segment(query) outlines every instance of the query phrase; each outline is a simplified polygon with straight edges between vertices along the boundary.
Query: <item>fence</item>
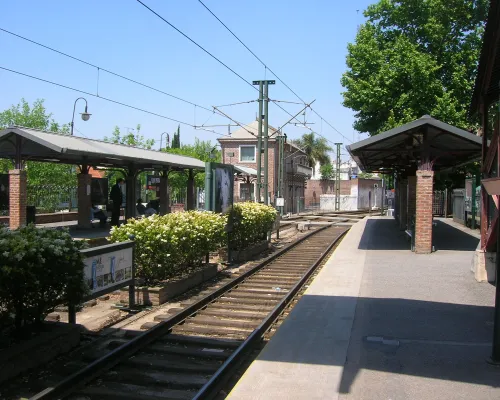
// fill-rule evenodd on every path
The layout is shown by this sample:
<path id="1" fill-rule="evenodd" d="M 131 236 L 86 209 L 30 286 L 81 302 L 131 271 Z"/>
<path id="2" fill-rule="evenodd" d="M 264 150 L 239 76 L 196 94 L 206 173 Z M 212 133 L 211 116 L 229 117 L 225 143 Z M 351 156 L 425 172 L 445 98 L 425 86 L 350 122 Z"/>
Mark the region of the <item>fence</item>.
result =
<path id="1" fill-rule="evenodd" d="M 34 185 L 27 185 L 27 205 L 36 207 L 37 213 L 51 213 L 62 210 L 67 210 L 72 211 L 78 208 L 77 186 Z"/>
<path id="2" fill-rule="evenodd" d="M 453 207 L 453 220 L 461 224 L 465 225 L 465 189 L 454 189 L 452 197 Z"/>

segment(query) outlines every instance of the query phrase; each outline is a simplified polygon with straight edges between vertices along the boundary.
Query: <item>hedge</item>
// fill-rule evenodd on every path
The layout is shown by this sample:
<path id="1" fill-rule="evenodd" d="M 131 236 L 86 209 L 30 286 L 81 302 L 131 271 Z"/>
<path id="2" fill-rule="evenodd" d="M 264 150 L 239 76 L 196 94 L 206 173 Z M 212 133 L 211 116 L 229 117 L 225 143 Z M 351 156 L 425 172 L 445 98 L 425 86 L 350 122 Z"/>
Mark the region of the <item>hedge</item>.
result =
<path id="1" fill-rule="evenodd" d="M 79 304 L 88 292 L 84 277 L 84 268 L 83 257 L 79 250 L 86 246 L 83 242 L 74 241 L 67 231 L 35 228 L 33 224 L 11 232 L 7 227 L 0 228 L 0 314 L 0 320 L 10 320 L 14 315 L 15 325 L 18 330 L 23 326 L 32 325 L 39 326 L 48 313 L 52 312 L 57 305 L 70 303 Z"/>
<path id="2" fill-rule="evenodd" d="M 274 222 L 276 218 L 277 212 L 273 207 L 253 202 L 244 202 L 234 204 L 228 215 L 230 220 L 232 219 L 233 228 L 230 237 L 230 249 L 241 250 L 251 245 L 267 238 L 267 234 L 271 231 Z"/>
<path id="3" fill-rule="evenodd" d="M 187 212 L 173 213 L 161 216 L 157 215 L 141 219 L 132 219 L 122 226 L 113 228 L 109 238 L 111 242 L 118 242 L 129 240 L 129 235 L 135 235 L 136 248 L 135 252 L 136 276 L 145 280 L 145 284 L 154 284 L 160 281 L 168 279 L 202 263 L 205 257 L 209 252 L 218 250 L 224 243 L 225 237 L 224 230 L 226 223 L 226 217 L 210 212 L 191 211 Z"/>

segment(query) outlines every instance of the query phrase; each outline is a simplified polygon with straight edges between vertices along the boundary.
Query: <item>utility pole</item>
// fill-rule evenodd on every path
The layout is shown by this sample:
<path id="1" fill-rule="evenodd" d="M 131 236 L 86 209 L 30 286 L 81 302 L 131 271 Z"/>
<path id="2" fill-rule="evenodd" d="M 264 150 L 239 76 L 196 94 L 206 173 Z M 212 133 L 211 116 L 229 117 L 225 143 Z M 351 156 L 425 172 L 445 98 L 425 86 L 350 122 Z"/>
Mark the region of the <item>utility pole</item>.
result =
<path id="1" fill-rule="evenodd" d="M 264 204 L 268 205 L 269 200 L 268 193 L 269 193 L 268 186 L 268 117 L 268 105 L 269 101 L 268 92 L 268 84 L 275 84 L 275 80 L 261 80 L 259 81 L 253 81 L 253 85 L 259 85 L 259 109 L 258 130 L 257 163 L 258 201 L 260 203 L 262 196 L 262 188 L 264 188 Z M 262 155 L 262 143 L 264 146 L 264 182 L 262 182 L 262 163 L 261 159 Z M 262 124 L 264 118 L 264 133 Z"/>
<path id="2" fill-rule="evenodd" d="M 278 158 L 279 162 L 278 169 L 278 175 L 277 198 L 284 198 L 284 167 L 285 163 L 284 156 L 284 145 L 286 142 L 286 136 L 280 131 L 276 138 L 278 142 Z M 283 215 L 284 207 L 283 205 L 279 205 L 278 208 L 281 216 Z"/>
<path id="3" fill-rule="evenodd" d="M 341 155 L 340 155 L 342 143 L 335 143 L 336 147 L 336 158 L 335 179 L 335 209 L 336 211 L 340 211 L 340 179 Z"/>

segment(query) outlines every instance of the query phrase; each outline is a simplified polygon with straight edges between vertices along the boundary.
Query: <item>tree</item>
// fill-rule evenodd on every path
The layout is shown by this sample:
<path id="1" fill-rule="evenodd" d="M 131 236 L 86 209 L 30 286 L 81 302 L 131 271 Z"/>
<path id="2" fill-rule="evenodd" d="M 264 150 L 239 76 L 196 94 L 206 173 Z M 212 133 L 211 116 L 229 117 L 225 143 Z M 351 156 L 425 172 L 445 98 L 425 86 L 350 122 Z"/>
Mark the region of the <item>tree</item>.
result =
<path id="1" fill-rule="evenodd" d="M 155 139 L 145 139 L 143 135 L 140 133 L 141 129 L 141 125 L 137 123 L 136 129 L 136 133 L 129 132 L 126 134 L 122 135 L 118 126 L 115 126 L 114 130 L 111 137 L 104 136 L 104 141 L 117 144 L 121 144 L 129 146 L 142 148 L 150 150 L 155 144 Z"/>
<path id="2" fill-rule="evenodd" d="M 320 137 L 316 137 L 314 132 L 309 133 L 303 134 L 302 138 L 295 140 L 295 144 L 302 149 L 305 153 L 307 157 L 309 164 L 313 169 L 313 173 L 315 172 L 315 168 L 317 161 L 321 165 L 330 164 L 330 158 L 328 154 L 332 149 L 327 143 L 327 139 Z"/>
<path id="3" fill-rule="evenodd" d="M 470 127 L 467 121 L 467 110 L 474 82 L 481 44 L 481 38 L 487 11 L 488 0 L 431 0 L 409 1 L 380 0 L 363 12 L 368 21 L 360 27 L 354 44 L 349 44 L 346 61 L 348 69 L 340 81 L 346 90 L 343 94 L 345 106 L 356 111 L 354 129 L 374 135 L 428 114 L 443 121 L 465 129 Z"/>
<path id="4" fill-rule="evenodd" d="M 52 119 L 52 114 L 47 112 L 45 108 L 43 99 L 38 99 L 33 103 L 31 107 L 25 99 L 21 99 L 20 103 L 13 105 L 8 109 L 0 113 L 0 130 L 9 126 L 16 125 L 34 129 L 47 130 L 63 134 L 69 134 L 69 129 L 68 125 L 60 125 Z M 75 167 L 71 165 L 40 162 L 28 161 L 26 165 L 28 185 L 37 185 L 76 186 L 76 180 Z M 0 160 L 0 173 L 8 173 L 8 170 L 12 168 L 12 162 L 9 160 Z"/>
<path id="5" fill-rule="evenodd" d="M 174 132 L 171 148 L 177 148 L 177 149 L 181 148 L 180 137 L 180 125 L 179 125 L 175 134 Z"/>
<path id="6" fill-rule="evenodd" d="M 179 148 L 168 148 L 163 150 L 169 153 L 192 157 L 205 162 L 211 161 L 216 162 L 221 162 L 221 152 L 209 141 L 203 141 L 196 138 L 194 145 L 183 145 Z M 169 176 L 169 185 L 173 188 L 179 190 L 187 187 L 187 174 L 180 172 L 172 172 Z M 203 188 L 205 183 L 205 173 L 198 172 L 195 176 L 195 186 L 198 187 Z"/>
<path id="7" fill-rule="evenodd" d="M 331 163 L 327 163 L 320 166 L 321 181 L 322 180 L 330 180 L 334 178 L 334 174 L 335 172 L 333 167 Z"/>

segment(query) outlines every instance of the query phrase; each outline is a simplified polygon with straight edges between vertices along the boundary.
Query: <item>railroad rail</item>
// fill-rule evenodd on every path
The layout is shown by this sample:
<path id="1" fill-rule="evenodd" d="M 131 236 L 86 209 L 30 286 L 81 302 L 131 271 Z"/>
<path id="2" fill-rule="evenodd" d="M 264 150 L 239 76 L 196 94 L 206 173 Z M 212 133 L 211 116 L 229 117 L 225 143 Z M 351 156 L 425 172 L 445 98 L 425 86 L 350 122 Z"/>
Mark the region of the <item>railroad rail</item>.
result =
<path id="1" fill-rule="evenodd" d="M 287 306 L 329 252 L 349 228 L 331 225 L 317 229 L 274 254 L 241 275 L 191 304 L 182 304 L 185 308 L 171 309 L 168 314 L 155 316 L 160 322 L 144 332 L 130 331 L 128 337 L 111 340 L 108 344 L 110 350 L 106 355 L 98 354 L 91 355 L 91 362 L 63 380 L 35 395 L 29 400 L 70 399 L 131 399 L 138 400 L 153 399 L 204 399 L 213 397 L 218 391 L 230 372 L 253 345 L 259 341 Z"/>

